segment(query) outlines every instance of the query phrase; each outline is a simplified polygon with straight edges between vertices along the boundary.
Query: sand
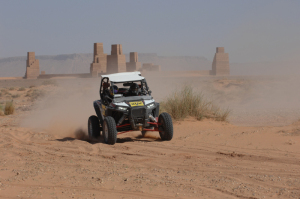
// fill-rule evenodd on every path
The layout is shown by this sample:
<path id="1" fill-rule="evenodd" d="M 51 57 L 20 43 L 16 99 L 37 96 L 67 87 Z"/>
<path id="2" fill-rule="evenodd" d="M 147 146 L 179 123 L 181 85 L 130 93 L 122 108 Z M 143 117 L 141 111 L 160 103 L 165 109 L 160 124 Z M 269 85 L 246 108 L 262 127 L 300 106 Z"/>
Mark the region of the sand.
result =
<path id="1" fill-rule="evenodd" d="M 189 82 L 193 87 L 222 107 L 231 109 L 232 113 L 226 122 L 207 120 L 198 121 L 193 118 L 188 118 L 182 121 L 174 121 L 174 138 L 170 141 L 161 141 L 157 132 L 147 133 L 144 138 L 139 131 L 119 135 L 116 145 L 105 145 L 102 139 L 89 141 L 86 135 L 87 118 L 94 113 L 92 105 L 93 100 L 97 99 L 100 79 L 34 80 L 27 84 L 22 80 L 0 80 L 0 87 L 10 93 L 0 96 L 0 102 L 13 99 L 16 106 L 15 114 L 7 116 L 0 116 L 0 198 L 300 198 L 300 137 L 299 94 L 293 90 L 296 86 L 297 78 L 289 77 L 199 77 L 187 74 L 181 75 L 176 73 L 160 75 L 149 73 L 145 75 L 155 98 L 160 101 L 175 89 Z M 22 87 L 26 88 L 22 91 L 17 90 Z"/>

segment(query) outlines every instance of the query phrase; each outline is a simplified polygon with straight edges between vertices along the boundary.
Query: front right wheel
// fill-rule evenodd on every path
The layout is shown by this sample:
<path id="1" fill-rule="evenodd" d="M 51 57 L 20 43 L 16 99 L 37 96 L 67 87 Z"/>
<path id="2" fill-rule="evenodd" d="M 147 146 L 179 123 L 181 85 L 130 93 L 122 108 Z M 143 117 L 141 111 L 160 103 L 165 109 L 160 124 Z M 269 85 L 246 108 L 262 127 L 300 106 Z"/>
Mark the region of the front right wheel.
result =
<path id="1" fill-rule="evenodd" d="M 116 143 L 117 139 L 117 130 L 115 120 L 110 116 L 108 116 L 104 118 L 103 127 L 103 132 L 104 142 L 108 144 L 114 145 Z"/>
<path id="2" fill-rule="evenodd" d="M 166 140 L 168 141 L 172 139 L 173 135 L 173 125 L 171 116 L 167 113 L 165 112 L 160 114 L 158 119 L 158 123 L 160 123 L 159 128 L 159 133 L 162 140 Z"/>

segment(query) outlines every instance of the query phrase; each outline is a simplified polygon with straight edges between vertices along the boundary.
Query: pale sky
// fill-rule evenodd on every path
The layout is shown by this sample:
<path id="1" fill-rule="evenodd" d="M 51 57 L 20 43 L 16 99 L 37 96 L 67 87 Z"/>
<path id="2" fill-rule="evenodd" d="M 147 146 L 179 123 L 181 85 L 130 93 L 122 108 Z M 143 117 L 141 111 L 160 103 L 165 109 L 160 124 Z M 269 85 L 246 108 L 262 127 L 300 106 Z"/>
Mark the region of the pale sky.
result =
<path id="1" fill-rule="evenodd" d="M 26 56 L 27 51 L 35 51 L 37 55 L 50 55 L 80 53 L 93 53 L 93 42 L 103 42 L 105 53 L 110 54 L 111 44 L 122 44 L 124 52 L 155 53 L 161 56 L 203 56 L 210 60 L 214 59 L 215 47 L 224 46 L 230 57 L 230 62 L 250 62 L 277 61 L 293 59 L 300 59 L 300 0 L 212 0 L 208 1 L 196 0 L 110 0 L 106 1 L 86 0 L 0 0 L 0 58 L 19 56 Z"/>

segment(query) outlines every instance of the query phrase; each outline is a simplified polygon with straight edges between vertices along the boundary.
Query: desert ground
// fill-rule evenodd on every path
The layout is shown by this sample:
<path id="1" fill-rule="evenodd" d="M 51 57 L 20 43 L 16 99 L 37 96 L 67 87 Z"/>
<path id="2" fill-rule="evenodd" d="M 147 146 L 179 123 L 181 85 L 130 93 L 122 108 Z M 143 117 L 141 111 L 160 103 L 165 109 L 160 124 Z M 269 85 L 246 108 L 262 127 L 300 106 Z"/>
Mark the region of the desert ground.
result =
<path id="1" fill-rule="evenodd" d="M 90 140 L 87 136 L 87 118 L 94 113 L 92 102 L 99 98 L 99 91 L 100 78 L 35 80 L 9 79 L 0 78 L 0 102 L 3 106 L 6 101 L 14 100 L 15 114 L 0 116 L 0 198 L 148 198 L 300 198 L 300 107 L 299 76 L 242 76 L 220 77 L 202 77 L 196 72 L 161 72 L 161 73 L 144 73 L 155 100 L 161 101 L 176 90 L 187 84 L 192 86 L 195 92 L 199 92 L 222 108 L 231 110 L 227 121 L 215 121 L 207 119 L 200 121 L 190 117 L 180 121 L 174 121 L 174 138 L 170 141 L 161 141 L 157 132 L 148 133 L 143 138 L 140 132 L 131 132 L 119 135 L 116 145 L 105 145 L 102 140 Z"/>

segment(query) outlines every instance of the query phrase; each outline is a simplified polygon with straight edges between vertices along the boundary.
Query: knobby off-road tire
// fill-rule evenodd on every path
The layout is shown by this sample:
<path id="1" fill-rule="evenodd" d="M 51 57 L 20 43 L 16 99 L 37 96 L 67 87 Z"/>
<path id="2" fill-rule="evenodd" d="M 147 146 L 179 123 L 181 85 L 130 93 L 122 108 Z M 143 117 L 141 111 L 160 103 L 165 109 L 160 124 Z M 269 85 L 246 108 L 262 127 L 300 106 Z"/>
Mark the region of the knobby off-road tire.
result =
<path id="1" fill-rule="evenodd" d="M 88 120 L 88 134 L 90 139 L 95 139 L 99 137 L 100 135 L 100 126 L 98 117 L 93 115 L 94 116 L 90 116 Z"/>
<path id="2" fill-rule="evenodd" d="M 103 127 L 103 132 L 104 142 L 108 144 L 114 145 L 116 143 L 117 139 L 117 130 L 115 121 L 112 117 L 108 116 L 104 118 Z"/>
<path id="3" fill-rule="evenodd" d="M 162 124 L 159 127 L 160 132 L 159 133 L 162 140 L 167 140 L 167 141 L 172 139 L 173 135 L 173 125 L 171 116 L 168 113 L 164 112 L 164 113 L 159 114 L 158 123 Z"/>

